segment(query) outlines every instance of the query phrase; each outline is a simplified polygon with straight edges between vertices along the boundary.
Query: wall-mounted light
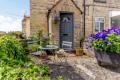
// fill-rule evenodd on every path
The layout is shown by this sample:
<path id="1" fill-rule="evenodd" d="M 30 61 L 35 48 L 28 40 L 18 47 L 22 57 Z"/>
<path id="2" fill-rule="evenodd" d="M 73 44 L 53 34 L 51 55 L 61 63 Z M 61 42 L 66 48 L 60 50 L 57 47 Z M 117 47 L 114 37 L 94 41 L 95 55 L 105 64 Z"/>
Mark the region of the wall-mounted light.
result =
<path id="1" fill-rule="evenodd" d="M 59 16 L 55 16 L 54 19 L 54 23 L 56 24 L 60 21 L 60 17 Z"/>

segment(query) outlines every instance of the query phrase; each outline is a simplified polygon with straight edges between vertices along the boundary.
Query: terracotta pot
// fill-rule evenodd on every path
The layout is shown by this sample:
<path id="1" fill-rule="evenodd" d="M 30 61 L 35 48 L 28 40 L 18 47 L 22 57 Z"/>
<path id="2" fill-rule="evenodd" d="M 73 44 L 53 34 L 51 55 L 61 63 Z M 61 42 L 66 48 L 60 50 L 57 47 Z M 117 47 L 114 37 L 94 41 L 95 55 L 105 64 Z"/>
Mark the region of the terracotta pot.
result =
<path id="1" fill-rule="evenodd" d="M 83 48 L 77 48 L 76 51 L 76 56 L 83 56 L 84 55 L 83 52 Z"/>
<path id="2" fill-rule="evenodd" d="M 41 55 L 42 60 L 43 59 L 47 59 L 48 57 L 47 53 L 45 53 Z"/>

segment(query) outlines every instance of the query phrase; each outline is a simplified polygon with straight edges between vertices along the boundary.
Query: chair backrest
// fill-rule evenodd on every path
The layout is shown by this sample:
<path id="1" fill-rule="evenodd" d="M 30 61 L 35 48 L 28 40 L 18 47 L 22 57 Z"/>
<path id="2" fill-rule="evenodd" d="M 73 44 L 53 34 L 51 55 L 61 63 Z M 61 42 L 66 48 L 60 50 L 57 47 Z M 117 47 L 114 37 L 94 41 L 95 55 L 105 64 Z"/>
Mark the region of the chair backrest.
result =
<path id="1" fill-rule="evenodd" d="M 72 48 L 72 42 L 64 41 L 62 43 L 62 48 L 66 50 L 71 50 Z"/>
<path id="2" fill-rule="evenodd" d="M 30 41 L 26 43 L 30 44 L 33 44 L 39 42 L 37 41 Z"/>

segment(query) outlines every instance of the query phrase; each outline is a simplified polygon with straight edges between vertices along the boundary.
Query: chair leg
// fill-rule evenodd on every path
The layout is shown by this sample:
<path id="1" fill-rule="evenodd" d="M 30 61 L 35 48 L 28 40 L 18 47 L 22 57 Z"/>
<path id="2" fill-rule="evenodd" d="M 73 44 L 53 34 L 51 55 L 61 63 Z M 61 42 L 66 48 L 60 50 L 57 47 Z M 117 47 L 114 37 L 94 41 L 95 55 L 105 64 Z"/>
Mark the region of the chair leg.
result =
<path id="1" fill-rule="evenodd" d="M 56 63 L 56 59 L 57 55 L 55 54 L 53 54 L 54 56 L 53 62 Z"/>

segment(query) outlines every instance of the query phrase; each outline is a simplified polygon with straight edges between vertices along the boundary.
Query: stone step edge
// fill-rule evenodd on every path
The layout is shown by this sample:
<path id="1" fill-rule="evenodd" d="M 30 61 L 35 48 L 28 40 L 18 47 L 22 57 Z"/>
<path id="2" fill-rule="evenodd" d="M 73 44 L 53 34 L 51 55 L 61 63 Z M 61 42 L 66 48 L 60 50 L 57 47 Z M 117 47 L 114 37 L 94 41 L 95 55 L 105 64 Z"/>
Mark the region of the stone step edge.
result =
<path id="1" fill-rule="evenodd" d="M 80 70 L 90 77 L 91 79 L 96 80 L 96 76 L 91 72 L 93 71 L 91 71 L 84 66 L 79 64 L 80 65 L 76 64 L 76 66 L 75 64 L 76 68 Z"/>

